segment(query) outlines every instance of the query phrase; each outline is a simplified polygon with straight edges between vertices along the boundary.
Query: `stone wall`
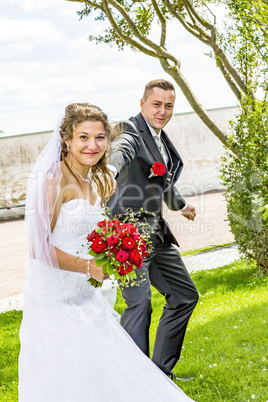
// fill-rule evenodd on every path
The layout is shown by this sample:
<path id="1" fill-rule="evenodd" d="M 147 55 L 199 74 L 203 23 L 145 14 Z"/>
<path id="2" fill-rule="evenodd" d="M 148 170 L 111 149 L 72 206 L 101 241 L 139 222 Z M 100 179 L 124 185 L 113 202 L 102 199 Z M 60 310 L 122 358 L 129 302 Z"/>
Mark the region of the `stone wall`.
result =
<path id="1" fill-rule="evenodd" d="M 220 140 L 210 131 L 195 113 L 175 114 L 166 127 L 166 129 L 182 158 L 184 163 L 184 167 L 178 182 L 178 188 L 183 195 L 194 195 L 203 193 L 212 190 L 218 190 L 223 188 L 219 176 L 219 172 L 221 164 L 221 158 L 224 152 L 224 147 Z M 229 122 L 234 118 L 238 111 L 237 107 L 229 107 L 227 108 L 217 109 L 208 111 L 208 113 L 217 124 L 228 134 L 229 129 Z"/>
<path id="2" fill-rule="evenodd" d="M 0 138 L 0 169 L 1 173 L 0 178 L 0 206 L 19 205 L 24 203 L 25 199 L 27 180 L 30 173 L 38 156 L 49 140 L 51 136 L 51 132 L 42 132 L 36 133 L 4 137 Z"/>
<path id="3" fill-rule="evenodd" d="M 222 143 L 213 135 L 194 112 L 174 115 L 166 128 L 166 130 L 179 152 L 184 162 L 184 168 L 179 181 L 178 187 L 183 195 L 194 195 L 203 193 L 207 191 L 223 189 L 219 177 L 219 170 L 221 161 L 221 157 L 224 151 Z M 39 154 L 51 137 L 51 131 L 35 133 L 4 137 L 0 138 L 0 168 L 1 172 L 0 181 L 0 207 L 24 204 L 27 180 L 29 174 Z M 212 118 L 227 132 L 228 130 L 229 122 L 234 116 L 237 111 L 237 107 L 231 107 L 227 108 L 217 109 L 208 111 Z"/>

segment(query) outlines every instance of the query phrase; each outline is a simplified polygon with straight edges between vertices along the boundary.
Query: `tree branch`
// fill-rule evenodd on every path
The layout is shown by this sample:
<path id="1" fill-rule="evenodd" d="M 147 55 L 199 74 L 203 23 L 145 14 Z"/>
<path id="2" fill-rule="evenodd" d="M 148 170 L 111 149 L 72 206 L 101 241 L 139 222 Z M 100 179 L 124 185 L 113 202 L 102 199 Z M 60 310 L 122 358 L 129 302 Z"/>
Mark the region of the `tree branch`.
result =
<path id="1" fill-rule="evenodd" d="M 108 1 L 104 0 L 104 2 L 107 6 L 108 7 L 107 3 L 113 5 L 126 21 L 134 34 L 140 41 L 149 47 L 150 47 L 157 53 L 159 57 L 162 57 L 167 58 L 172 61 L 173 61 L 175 65 L 178 61 L 173 55 L 169 53 L 162 47 L 156 44 L 144 36 L 137 27 L 134 22 L 126 11 L 118 2 L 114 0 L 110 0 Z"/>
<path id="2" fill-rule="evenodd" d="M 96 2 L 88 0 L 67 0 L 65 1 L 74 2 L 78 2 L 87 4 L 93 7 L 93 8 L 100 9 L 102 11 L 104 11 L 103 7 L 101 5 L 97 4 L 96 3 Z"/>
<path id="3" fill-rule="evenodd" d="M 166 44 L 166 19 L 162 12 L 161 11 L 156 0 L 151 0 L 152 2 L 152 4 L 155 10 L 161 24 L 161 35 L 160 46 L 165 48 Z"/>
<path id="4" fill-rule="evenodd" d="M 217 34 L 216 27 L 213 25 L 208 23 L 201 18 L 195 9 L 192 5 L 188 0 L 182 0 L 188 13 L 192 13 L 194 17 L 197 20 L 211 32 L 211 35 L 206 34 L 201 28 L 195 25 L 195 29 L 198 29 L 200 35 L 187 23 L 179 16 L 172 7 L 169 0 L 164 0 L 167 6 L 169 11 L 174 15 L 189 32 L 200 40 L 204 43 L 212 48 L 214 53 L 216 57 L 219 61 L 218 65 L 222 72 L 228 84 L 239 101 L 241 98 L 241 92 L 237 89 L 237 85 L 243 93 L 247 93 L 247 87 L 239 75 L 234 67 L 232 66 L 223 50 L 220 47 L 217 42 Z M 253 99 L 254 97 L 253 93 L 252 95 Z M 231 76 L 233 79 L 232 81 Z"/>
<path id="5" fill-rule="evenodd" d="M 232 79 L 230 75 L 226 69 L 224 63 L 223 65 L 222 60 L 216 57 L 217 65 L 220 69 L 225 79 L 232 91 L 235 95 L 238 100 L 241 101 L 241 92 Z"/>
<path id="6" fill-rule="evenodd" d="M 225 67 L 228 72 L 233 78 L 237 85 L 238 85 L 242 92 L 246 94 L 248 90 L 246 85 L 239 75 L 234 67 L 232 66 L 223 50 L 220 47 L 217 43 L 217 39 L 212 37 L 211 42 L 211 46 L 214 52 L 215 56 L 219 58 Z M 252 93 L 252 95 L 254 99 L 254 95 Z"/>
<path id="7" fill-rule="evenodd" d="M 191 13 L 198 22 L 203 26 L 209 30 L 211 30 L 213 26 L 202 18 L 198 13 L 190 1 L 186 0 L 182 0 L 184 5 L 187 10 L 189 14 Z"/>
<path id="8" fill-rule="evenodd" d="M 130 37 L 124 34 L 120 27 L 118 25 L 114 18 L 110 9 L 109 8 L 106 0 L 103 1 L 104 7 L 104 11 L 112 26 L 115 31 L 120 38 L 122 38 L 125 42 L 129 44 L 146 54 L 153 57 L 158 58 L 158 57 L 157 53 L 141 45 L 141 44 Z M 80 0 L 70 0 L 73 1 L 82 1 Z"/>
<path id="9" fill-rule="evenodd" d="M 169 0 L 164 0 L 165 4 L 169 11 L 182 25 L 189 33 L 196 37 L 200 40 L 207 45 L 209 45 L 209 37 L 205 32 L 195 25 L 194 26 L 190 24 L 186 21 L 175 11 L 171 5 Z M 198 32 L 195 31 L 197 30 Z"/>
<path id="10" fill-rule="evenodd" d="M 193 92 L 188 83 L 182 74 L 178 66 L 170 66 L 167 60 L 163 58 L 159 59 L 163 69 L 170 75 L 179 86 L 192 108 L 201 119 L 208 128 L 215 134 L 224 145 L 228 146 L 228 137 L 218 126 L 211 118 L 195 96 Z"/>

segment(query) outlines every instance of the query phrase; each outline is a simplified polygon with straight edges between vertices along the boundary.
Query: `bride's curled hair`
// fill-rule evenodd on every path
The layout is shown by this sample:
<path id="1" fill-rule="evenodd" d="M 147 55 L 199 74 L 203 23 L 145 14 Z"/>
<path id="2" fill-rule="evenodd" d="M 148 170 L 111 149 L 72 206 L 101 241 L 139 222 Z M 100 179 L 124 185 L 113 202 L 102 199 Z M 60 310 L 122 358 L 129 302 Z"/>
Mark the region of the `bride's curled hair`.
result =
<path id="1" fill-rule="evenodd" d="M 64 160 L 68 153 L 66 144 L 66 140 L 72 139 L 74 131 L 78 124 L 88 121 L 99 121 L 103 124 L 107 138 L 107 146 L 105 154 L 102 157 L 96 164 L 90 167 L 89 173 L 92 182 L 96 185 L 97 191 L 101 198 L 102 204 L 106 203 L 113 193 L 113 183 L 114 181 L 112 172 L 107 167 L 107 163 L 109 163 L 111 152 L 111 141 L 119 134 L 117 129 L 111 126 L 106 115 L 98 106 L 87 103 L 71 103 L 65 109 L 65 115 L 60 126 L 60 133 L 62 140 L 62 145 L 61 160 Z"/>

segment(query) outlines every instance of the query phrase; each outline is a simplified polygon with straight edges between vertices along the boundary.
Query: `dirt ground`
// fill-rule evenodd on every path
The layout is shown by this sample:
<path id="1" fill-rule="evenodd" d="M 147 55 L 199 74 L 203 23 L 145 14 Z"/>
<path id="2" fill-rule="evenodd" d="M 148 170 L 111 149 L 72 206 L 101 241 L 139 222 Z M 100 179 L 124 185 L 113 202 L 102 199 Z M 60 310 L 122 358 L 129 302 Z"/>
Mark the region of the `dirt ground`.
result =
<path id="1" fill-rule="evenodd" d="M 184 251 L 232 242 L 234 239 L 226 220 L 226 204 L 222 191 L 215 191 L 190 197 L 185 197 L 188 203 L 195 206 L 197 214 L 196 220 L 194 222 L 186 220 L 179 212 L 175 212 L 165 209 L 164 214 L 168 222 L 180 245 L 180 251 Z M 25 276 L 25 265 L 28 258 L 28 249 L 27 240 L 24 231 L 24 221 L 20 219 L 0 221 L 0 299 L 22 293 Z"/>

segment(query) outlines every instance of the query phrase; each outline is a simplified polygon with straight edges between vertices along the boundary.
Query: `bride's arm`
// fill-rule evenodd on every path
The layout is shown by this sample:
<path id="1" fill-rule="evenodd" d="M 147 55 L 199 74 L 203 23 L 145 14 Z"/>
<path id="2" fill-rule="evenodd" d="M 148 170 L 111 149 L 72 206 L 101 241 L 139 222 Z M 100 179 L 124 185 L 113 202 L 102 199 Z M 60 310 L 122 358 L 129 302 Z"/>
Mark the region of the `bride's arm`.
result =
<path id="1" fill-rule="evenodd" d="M 88 265 L 87 260 L 76 257 L 65 252 L 55 247 L 55 249 L 59 266 L 60 269 L 87 274 L 88 272 Z M 108 278 L 107 274 L 103 274 L 102 270 L 102 266 L 97 266 L 93 257 L 89 263 L 90 274 L 92 278 L 99 280 L 97 281 L 102 281 Z"/>
<path id="2" fill-rule="evenodd" d="M 50 219 L 51 225 L 51 232 L 53 232 L 61 207 L 67 195 L 66 187 L 68 187 L 68 181 L 62 173 L 59 168 L 54 174 L 47 175 L 47 192 L 49 212 Z M 78 258 L 78 257 L 69 254 L 61 250 L 54 246 L 56 252 L 59 268 L 65 270 L 87 274 L 88 274 L 88 265 L 87 260 Z M 103 274 L 102 270 L 102 266 L 97 266 L 94 258 L 90 260 L 89 266 L 90 274 L 94 279 L 101 281 L 108 278 L 107 274 Z"/>

